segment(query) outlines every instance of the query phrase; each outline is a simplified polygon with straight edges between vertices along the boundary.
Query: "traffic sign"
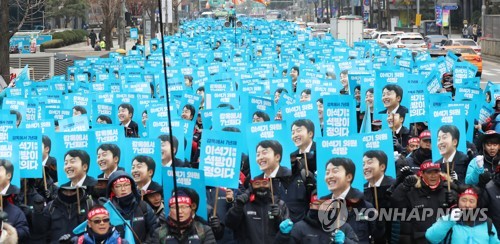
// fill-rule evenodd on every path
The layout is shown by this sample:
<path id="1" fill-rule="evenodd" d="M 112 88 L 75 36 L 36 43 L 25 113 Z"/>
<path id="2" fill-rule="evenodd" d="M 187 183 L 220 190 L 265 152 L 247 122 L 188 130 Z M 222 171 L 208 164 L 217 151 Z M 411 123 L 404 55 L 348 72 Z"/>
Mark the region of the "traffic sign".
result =
<path id="1" fill-rule="evenodd" d="M 443 6 L 443 9 L 448 10 L 457 10 L 458 8 L 458 6 L 456 5 L 452 5 L 448 6 Z"/>

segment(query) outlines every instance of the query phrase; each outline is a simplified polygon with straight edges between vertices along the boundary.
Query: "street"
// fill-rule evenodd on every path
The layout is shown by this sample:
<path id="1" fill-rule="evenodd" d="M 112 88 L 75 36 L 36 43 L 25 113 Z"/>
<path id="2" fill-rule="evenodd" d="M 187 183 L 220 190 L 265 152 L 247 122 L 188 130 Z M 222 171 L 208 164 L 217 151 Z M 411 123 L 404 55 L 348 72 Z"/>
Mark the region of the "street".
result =
<path id="1" fill-rule="evenodd" d="M 500 67 L 499 63 L 494 60 L 489 60 L 483 59 L 483 70 L 481 80 L 481 87 L 484 88 L 488 81 L 492 81 L 494 83 L 499 83 L 500 81 Z"/>

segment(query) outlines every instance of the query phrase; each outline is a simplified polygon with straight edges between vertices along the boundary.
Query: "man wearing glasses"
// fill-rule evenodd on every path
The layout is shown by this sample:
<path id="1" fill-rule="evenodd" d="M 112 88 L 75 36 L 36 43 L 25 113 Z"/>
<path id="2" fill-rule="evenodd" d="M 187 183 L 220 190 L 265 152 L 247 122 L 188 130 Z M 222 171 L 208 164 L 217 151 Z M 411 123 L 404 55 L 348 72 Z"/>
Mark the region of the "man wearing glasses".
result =
<path id="1" fill-rule="evenodd" d="M 142 200 L 136 184 L 132 177 L 122 171 L 117 171 L 110 176 L 108 183 L 107 192 L 109 199 L 124 219 L 129 220 L 132 228 L 136 235 L 135 243 L 144 242 L 151 235 L 156 227 L 156 217 L 152 209 L 146 202 Z M 123 239 L 125 232 L 123 226 L 117 226 L 117 229 Z"/>
<path id="2" fill-rule="evenodd" d="M 109 212 L 103 206 L 99 205 L 95 205 L 87 214 L 87 223 L 88 227 L 85 233 L 77 237 L 73 237 L 69 243 L 118 243 L 127 244 L 130 243 L 126 240 L 121 238 L 119 232 L 110 225 L 110 219 Z M 60 241 L 64 240 L 66 238 L 61 238 Z M 64 237 L 70 237 L 68 235 Z"/>

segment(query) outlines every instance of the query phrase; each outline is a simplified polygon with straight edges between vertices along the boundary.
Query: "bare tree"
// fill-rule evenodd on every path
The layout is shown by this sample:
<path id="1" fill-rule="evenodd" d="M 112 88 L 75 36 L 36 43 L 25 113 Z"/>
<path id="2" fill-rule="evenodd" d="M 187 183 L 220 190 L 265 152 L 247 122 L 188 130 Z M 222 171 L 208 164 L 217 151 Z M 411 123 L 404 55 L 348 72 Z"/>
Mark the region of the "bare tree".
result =
<path id="1" fill-rule="evenodd" d="M 155 35 L 158 30 L 157 31 L 157 26 L 156 11 L 158 8 L 158 1 L 156 0 L 143 0 L 142 2 L 143 10 L 150 20 L 151 38 L 155 38 Z"/>
<path id="2" fill-rule="evenodd" d="M 93 19 L 92 21 L 97 21 L 95 22 L 101 23 L 101 31 L 103 34 L 106 44 L 106 50 L 109 51 L 112 46 L 112 31 L 116 23 L 119 10 L 119 6 L 121 6 L 121 0 L 89 0 L 90 5 L 92 6 L 91 8 Z M 96 11 L 100 8 L 101 11 Z"/>
<path id="3" fill-rule="evenodd" d="M 0 0 L 0 69 L 0 73 L 1 75 L 7 83 L 10 83 L 9 56 L 9 43 L 10 39 L 24 24 L 26 22 L 33 18 L 35 15 L 41 11 L 44 5 L 45 0 Z M 17 20 L 10 19 L 10 10 L 11 5 L 17 7 L 19 12 L 22 17 L 20 21 L 17 24 Z M 9 22 L 16 24 L 11 30 L 9 27 Z"/>

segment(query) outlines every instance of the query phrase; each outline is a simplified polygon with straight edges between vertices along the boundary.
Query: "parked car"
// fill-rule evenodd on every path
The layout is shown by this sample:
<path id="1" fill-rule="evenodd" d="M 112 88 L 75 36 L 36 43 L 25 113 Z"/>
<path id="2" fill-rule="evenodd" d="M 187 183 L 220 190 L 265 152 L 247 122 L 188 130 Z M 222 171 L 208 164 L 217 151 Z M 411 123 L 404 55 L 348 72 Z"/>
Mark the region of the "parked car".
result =
<path id="1" fill-rule="evenodd" d="M 443 43 L 447 41 L 448 39 L 446 36 L 442 35 L 429 35 L 424 38 L 424 39 L 427 45 L 428 49 L 440 49 Z"/>
<path id="2" fill-rule="evenodd" d="M 393 38 L 397 36 L 397 33 L 393 32 L 376 32 L 372 37 L 372 39 L 376 40 L 378 44 L 387 44 L 387 42 L 391 41 Z"/>
<path id="3" fill-rule="evenodd" d="M 481 57 L 472 47 L 468 46 L 446 46 L 445 45 L 444 50 L 448 51 L 452 51 L 454 53 L 458 56 L 460 61 L 467 61 L 475 65 L 478 69 L 476 76 L 477 76 L 481 77 L 482 71 L 482 59 Z"/>
<path id="4" fill-rule="evenodd" d="M 425 39 L 420 36 L 414 35 L 408 35 L 404 34 L 396 37 L 389 42 L 388 41 L 387 45 L 389 49 L 396 48 L 404 48 L 409 49 L 413 51 L 425 51 L 427 50 L 427 46 L 424 40 Z"/>
<path id="5" fill-rule="evenodd" d="M 471 39 L 461 38 L 459 39 L 449 39 L 445 42 L 443 46 L 469 46 L 476 52 L 480 55 L 481 53 L 481 47 L 473 40 Z"/>

